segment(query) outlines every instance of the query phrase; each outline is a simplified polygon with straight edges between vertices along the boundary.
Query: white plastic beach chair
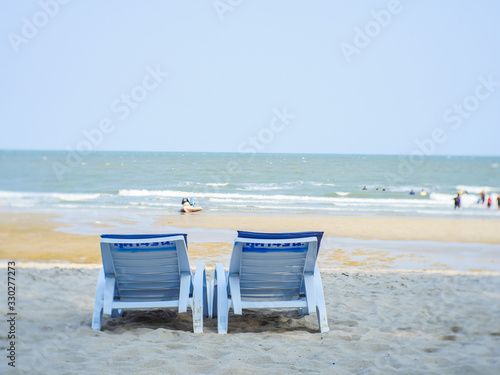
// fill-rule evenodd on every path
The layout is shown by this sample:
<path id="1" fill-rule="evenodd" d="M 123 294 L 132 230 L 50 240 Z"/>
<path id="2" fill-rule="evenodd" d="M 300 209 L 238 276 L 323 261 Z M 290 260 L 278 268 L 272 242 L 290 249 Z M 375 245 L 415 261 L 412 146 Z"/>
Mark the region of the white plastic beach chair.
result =
<path id="1" fill-rule="evenodd" d="M 225 271 L 222 264 L 216 264 L 214 285 L 212 294 L 213 316 L 217 315 L 218 333 L 227 334 L 229 309 L 233 310 L 234 314 L 242 315 L 242 309 L 256 309 L 297 308 L 300 314 L 308 314 L 316 311 L 320 333 L 329 331 L 322 283 L 316 260 L 323 232 L 277 233 L 256 233 L 239 231 L 234 244 L 229 270 Z"/>
<path id="2" fill-rule="evenodd" d="M 203 315 L 209 316 L 209 310 L 204 263 L 198 264 L 193 275 L 190 266 L 187 251 L 186 234 L 152 235 L 101 235 L 101 249 L 103 265 L 100 271 L 97 285 L 95 303 L 92 322 L 92 329 L 101 330 L 103 314 L 116 317 L 122 314 L 123 310 L 130 309 L 177 308 L 179 313 L 184 312 L 190 307 L 193 315 L 193 329 L 195 333 L 203 333 Z"/>

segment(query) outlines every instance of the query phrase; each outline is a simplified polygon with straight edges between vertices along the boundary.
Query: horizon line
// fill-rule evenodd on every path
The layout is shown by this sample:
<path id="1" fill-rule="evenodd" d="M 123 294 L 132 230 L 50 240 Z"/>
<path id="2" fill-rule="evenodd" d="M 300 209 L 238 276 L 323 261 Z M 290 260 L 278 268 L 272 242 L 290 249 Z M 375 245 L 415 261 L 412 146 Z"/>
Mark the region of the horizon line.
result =
<path id="1" fill-rule="evenodd" d="M 328 155 L 363 156 L 412 156 L 411 154 L 397 153 L 336 153 L 314 152 L 255 152 L 257 153 L 247 152 L 221 151 L 177 151 L 155 150 L 88 150 L 82 151 L 58 149 L 46 149 L 0 148 L 0 152 L 74 152 L 87 154 L 94 153 L 114 152 L 131 153 L 176 153 L 209 154 L 230 154 L 253 155 L 251 154 L 262 155 Z M 424 157 L 500 157 L 500 155 L 486 154 L 437 154 L 423 154 Z"/>

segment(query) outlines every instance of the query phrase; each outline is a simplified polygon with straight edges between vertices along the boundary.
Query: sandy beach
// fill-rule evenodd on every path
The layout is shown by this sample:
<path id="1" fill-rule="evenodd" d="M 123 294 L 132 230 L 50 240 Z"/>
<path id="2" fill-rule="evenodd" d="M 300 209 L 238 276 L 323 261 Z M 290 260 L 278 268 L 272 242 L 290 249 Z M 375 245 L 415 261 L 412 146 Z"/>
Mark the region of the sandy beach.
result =
<path id="1" fill-rule="evenodd" d="M 224 243 L 208 241 L 204 235 L 199 236 L 203 245 L 190 245 L 190 252 L 194 257 L 209 255 L 215 250 L 222 248 L 230 253 L 232 241 L 236 235 L 236 230 L 244 230 L 268 232 L 287 232 L 313 230 L 325 231 L 325 238 L 351 238 L 364 240 L 411 241 L 434 241 L 446 243 L 464 243 L 500 245 L 499 220 L 395 218 L 327 217 L 228 215 L 205 215 L 201 214 L 185 215 L 158 215 L 152 219 L 150 225 L 146 226 L 133 219 L 124 220 L 114 217 L 107 222 L 97 217 L 87 219 L 83 224 L 90 225 L 95 233 L 162 233 L 190 229 L 231 231 L 230 235 Z M 2 212 L 0 216 L 0 259 L 10 259 L 14 254 L 16 259 L 30 261 L 43 261 L 60 260 L 77 263 L 101 263 L 99 235 L 85 235 L 79 234 L 82 224 L 73 224 L 59 220 L 55 214 L 30 213 L 10 213 Z M 75 230 L 64 231 L 72 226 Z M 119 222 L 120 226 L 114 225 Z"/>
<path id="2" fill-rule="evenodd" d="M 193 231 L 195 240 L 189 243 L 189 253 L 192 265 L 205 260 L 211 279 L 215 262 L 228 264 L 231 251 L 231 237 L 236 229 L 271 231 L 325 230 L 319 262 L 324 286 L 330 332 L 319 334 L 315 315 L 300 317 L 296 312 L 250 311 L 242 316 L 230 316 L 229 335 L 218 336 L 215 319 L 205 319 L 204 335 L 192 334 L 191 312 L 180 314 L 171 311 L 127 312 L 123 318 L 106 319 L 101 333 L 90 328 L 96 282 L 100 263 L 99 236 L 94 234 L 76 234 L 69 223 L 57 222 L 57 215 L 2 212 L 0 216 L 0 256 L 6 274 L 7 260 L 15 260 L 17 294 L 16 369 L 10 368 L 6 357 L 0 362 L 1 373 L 82 374 L 92 372 L 115 374 L 131 372 L 141 374 L 169 373 L 220 374 L 330 373 L 379 374 L 395 373 L 416 374 L 496 374 L 500 365 L 500 240 L 497 220 L 471 220 L 252 216 L 176 215 L 157 217 L 148 227 L 134 232 L 169 232 L 173 229 Z M 138 224 L 129 219 L 116 227 L 106 222 L 92 223 L 96 232 L 131 232 Z M 2 349 L 7 352 L 7 325 L 3 324 Z M 5 301 L 0 307 L 0 312 L 6 317 L 7 305 Z M 7 277 L 0 280 L 2 290 L 7 290 Z M 224 236 L 216 237 L 217 230 L 223 230 Z"/>

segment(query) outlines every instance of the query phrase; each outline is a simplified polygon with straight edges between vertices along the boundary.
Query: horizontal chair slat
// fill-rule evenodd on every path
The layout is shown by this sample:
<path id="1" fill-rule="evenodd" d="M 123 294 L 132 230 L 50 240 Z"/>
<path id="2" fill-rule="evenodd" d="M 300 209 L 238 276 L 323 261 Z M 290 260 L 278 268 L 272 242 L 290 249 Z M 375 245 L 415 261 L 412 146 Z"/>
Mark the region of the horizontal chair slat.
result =
<path id="1" fill-rule="evenodd" d="M 163 266 L 138 267 L 132 265 L 122 266 L 124 265 L 115 265 L 115 269 L 116 273 L 120 275 L 135 274 L 141 274 L 145 275 L 149 274 L 153 275 L 154 274 L 179 274 L 178 266 L 171 266 L 167 267 Z"/>
<path id="2" fill-rule="evenodd" d="M 120 267 L 133 266 L 139 268 L 147 268 L 152 266 L 159 267 L 177 267 L 178 263 L 177 259 L 171 260 L 167 260 L 163 259 L 153 260 L 136 259 L 134 260 L 115 260 L 114 265 Z"/>
<path id="3" fill-rule="evenodd" d="M 240 282 L 256 282 L 263 281 L 267 282 L 278 281 L 283 282 L 302 281 L 302 274 L 292 273 L 271 274 L 255 273 L 244 273 L 240 279 Z"/>
<path id="4" fill-rule="evenodd" d="M 129 290 L 125 290 L 121 292 L 119 297 L 115 298 L 118 300 L 126 298 L 146 299 L 156 297 L 163 299 L 169 299 L 172 297 L 176 297 L 179 295 L 179 291 L 169 290 L 155 290 L 151 289 L 143 290 L 137 290 L 131 289 Z"/>
<path id="5" fill-rule="evenodd" d="M 288 260 L 272 261 L 262 260 L 264 259 L 258 260 L 253 260 L 244 259 L 241 267 L 256 267 L 275 268 L 298 267 L 303 268 L 304 264 L 304 260 Z"/>
<path id="6" fill-rule="evenodd" d="M 145 282 L 139 283 L 138 282 L 128 283 L 119 282 L 118 287 L 121 293 L 127 290 L 142 290 L 146 289 L 155 290 L 159 290 L 173 288 L 177 288 L 180 286 L 180 282 L 161 282 L 149 283 Z"/>
<path id="7" fill-rule="evenodd" d="M 242 257 L 245 259 L 265 259 L 271 261 L 273 260 L 282 261 L 285 259 L 304 259 L 306 254 L 305 252 L 285 252 L 280 252 L 242 252 Z"/>
<path id="8" fill-rule="evenodd" d="M 157 308 L 178 307 L 178 301 L 142 301 L 138 302 L 130 301 L 114 301 L 112 305 L 116 309 L 138 309 Z"/>
<path id="9" fill-rule="evenodd" d="M 307 303 L 305 300 L 283 301 L 270 300 L 260 301 L 257 300 L 253 301 L 241 301 L 242 308 L 252 309 L 253 308 L 302 308 L 307 307 Z"/>
<path id="10" fill-rule="evenodd" d="M 180 279 L 178 274 L 167 274 L 160 273 L 156 274 L 120 274 L 120 282 L 172 282 Z"/>

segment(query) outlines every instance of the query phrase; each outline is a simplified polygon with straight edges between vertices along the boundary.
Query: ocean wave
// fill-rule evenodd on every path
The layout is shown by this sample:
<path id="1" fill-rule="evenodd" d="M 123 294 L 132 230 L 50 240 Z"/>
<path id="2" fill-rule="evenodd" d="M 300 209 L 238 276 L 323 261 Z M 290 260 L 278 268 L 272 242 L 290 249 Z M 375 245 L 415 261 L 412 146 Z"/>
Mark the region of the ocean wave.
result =
<path id="1" fill-rule="evenodd" d="M 194 197 L 198 199 L 208 199 L 209 201 L 221 203 L 238 202 L 260 202 L 295 203 L 336 204 L 347 204 L 382 205 L 403 204 L 422 206 L 436 204 L 427 199 L 395 198 L 352 198 L 343 196 L 331 197 L 320 197 L 304 195 L 265 194 L 253 194 L 231 193 L 182 191 L 172 190 L 120 190 L 118 195 L 128 197 L 147 197 L 151 196 L 172 198 L 187 197 Z"/>
<path id="2" fill-rule="evenodd" d="M 427 188 L 423 186 L 416 186 L 405 185 L 401 186 L 390 186 L 386 187 L 386 191 L 393 192 L 397 192 L 408 193 L 408 194 L 412 191 L 413 191 L 417 194 L 423 190 L 424 191 L 429 192 L 429 188 Z"/>
<path id="3" fill-rule="evenodd" d="M 461 197 L 461 204 L 464 208 L 464 206 L 471 207 L 477 206 L 478 196 L 479 195 L 474 194 L 470 194 L 466 193 L 468 194 L 462 194 Z M 432 200 L 439 201 L 444 203 L 445 201 L 448 205 L 456 196 L 456 194 L 433 193 L 430 194 L 430 199 Z"/>
<path id="4" fill-rule="evenodd" d="M 457 186 L 456 187 L 457 191 L 460 190 L 464 192 L 470 193 L 479 194 L 484 191 L 487 195 L 489 193 L 500 192 L 500 187 L 482 186 L 473 186 L 463 185 L 459 185 Z"/>
<path id="5" fill-rule="evenodd" d="M 327 186 L 334 187 L 337 185 L 334 183 L 328 183 L 314 182 L 310 182 L 311 185 L 316 186 Z"/>
<path id="6" fill-rule="evenodd" d="M 455 194 L 436 193 L 430 193 L 429 197 L 431 200 L 440 201 L 444 201 L 449 202 L 457 195 Z"/>
<path id="7" fill-rule="evenodd" d="M 228 186 L 230 184 L 226 183 L 206 183 L 207 186 L 220 187 Z"/>
<path id="8" fill-rule="evenodd" d="M 72 201 L 70 202 L 81 201 L 92 200 L 100 198 L 104 194 L 96 193 L 68 193 L 46 192 L 18 192 L 0 191 L 0 198 L 31 199 L 50 199 L 62 201 Z"/>
<path id="9" fill-rule="evenodd" d="M 239 188 L 237 188 L 237 190 L 246 191 L 272 191 L 289 189 L 294 188 L 288 184 L 266 183 L 261 184 L 255 183 L 248 183 Z"/>

